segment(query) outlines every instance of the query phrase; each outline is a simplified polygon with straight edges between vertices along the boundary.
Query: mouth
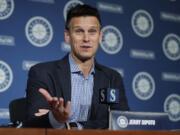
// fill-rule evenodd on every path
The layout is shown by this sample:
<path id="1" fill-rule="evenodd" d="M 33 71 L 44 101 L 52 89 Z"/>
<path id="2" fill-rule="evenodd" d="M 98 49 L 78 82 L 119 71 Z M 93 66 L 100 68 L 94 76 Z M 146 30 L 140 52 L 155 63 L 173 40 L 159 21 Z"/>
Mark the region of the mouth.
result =
<path id="1" fill-rule="evenodd" d="M 80 48 L 87 49 L 92 48 L 92 46 L 87 45 L 83 45 L 79 47 L 82 47 Z"/>

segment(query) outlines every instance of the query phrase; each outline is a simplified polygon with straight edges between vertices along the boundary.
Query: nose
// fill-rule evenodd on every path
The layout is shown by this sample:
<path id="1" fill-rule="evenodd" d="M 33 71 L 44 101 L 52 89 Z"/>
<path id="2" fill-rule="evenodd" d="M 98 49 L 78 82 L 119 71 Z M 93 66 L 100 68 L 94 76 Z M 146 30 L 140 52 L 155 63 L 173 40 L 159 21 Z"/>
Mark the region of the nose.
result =
<path id="1" fill-rule="evenodd" d="M 87 32 L 85 32 L 83 38 L 84 41 L 87 42 L 89 41 L 89 36 Z"/>

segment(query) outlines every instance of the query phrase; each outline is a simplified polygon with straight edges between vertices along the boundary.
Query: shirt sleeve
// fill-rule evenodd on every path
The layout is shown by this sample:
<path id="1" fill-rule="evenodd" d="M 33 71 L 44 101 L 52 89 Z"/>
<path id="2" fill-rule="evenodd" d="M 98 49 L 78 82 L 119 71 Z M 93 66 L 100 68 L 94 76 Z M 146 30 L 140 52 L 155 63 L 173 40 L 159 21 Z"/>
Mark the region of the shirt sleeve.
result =
<path id="1" fill-rule="evenodd" d="M 54 117 L 51 111 L 49 111 L 49 121 L 52 127 L 57 129 L 57 128 L 61 129 L 65 128 L 65 124 L 63 123 L 58 122 Z"/>
<path id="2" fill-rule="evenodd" d="M 62 129 L 66 128 L 65 123 L 58 122 L 54 117 L 51 110 L 50 112 L 49 110 L 49 115 L 48 115 L 51 126 L 56 129 Z M 82 130 L 83 128 L 83 127 L 80 123 L 76 122 L 77 126 L 78 131 L 79 130 Z"/>

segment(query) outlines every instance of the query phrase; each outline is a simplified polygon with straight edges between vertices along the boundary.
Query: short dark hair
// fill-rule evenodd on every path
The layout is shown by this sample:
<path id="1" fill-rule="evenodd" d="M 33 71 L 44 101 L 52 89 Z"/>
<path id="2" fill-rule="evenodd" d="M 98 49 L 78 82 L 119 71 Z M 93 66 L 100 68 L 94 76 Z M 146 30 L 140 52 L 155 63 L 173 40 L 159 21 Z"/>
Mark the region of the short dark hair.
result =
<path id="1" fill-rule="evenodd" d="M 68 30 L 69 28 L 69 24 L 72 18 L 74 17 L 89 16 L 93 16 L 97 18 L 100 24 L 101 27 L 101 20 L 99 12 L 97 9 L 89 5 L 85 4 L 81 5 L 79 4 L 77 5 L 76 6 L 71 8 L 67 14 L 66 22 L 65 25 L 65 29 Z"/>

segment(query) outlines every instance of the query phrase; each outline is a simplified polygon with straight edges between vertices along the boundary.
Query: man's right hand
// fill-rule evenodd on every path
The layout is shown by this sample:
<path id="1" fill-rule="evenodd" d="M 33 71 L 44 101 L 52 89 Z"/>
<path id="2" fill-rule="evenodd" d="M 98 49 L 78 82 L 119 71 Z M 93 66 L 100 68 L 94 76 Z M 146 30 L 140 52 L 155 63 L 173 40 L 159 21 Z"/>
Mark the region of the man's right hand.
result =
<path id="1" fill-rule="evenodd" d="M 71 104 L 69 100 L 66 104 L 65 106 L 64 103 L 64 99 L 62 98 L 52 97 L 48 92 L 48 91 L 42 88 L 40 88 L 39 91 L 45 98 L 49 104 L 51 108 L 52 113 L 53 113 L 55 119 L 60 122 L 65 122 L 69 119 L 71 112 Z"/>

